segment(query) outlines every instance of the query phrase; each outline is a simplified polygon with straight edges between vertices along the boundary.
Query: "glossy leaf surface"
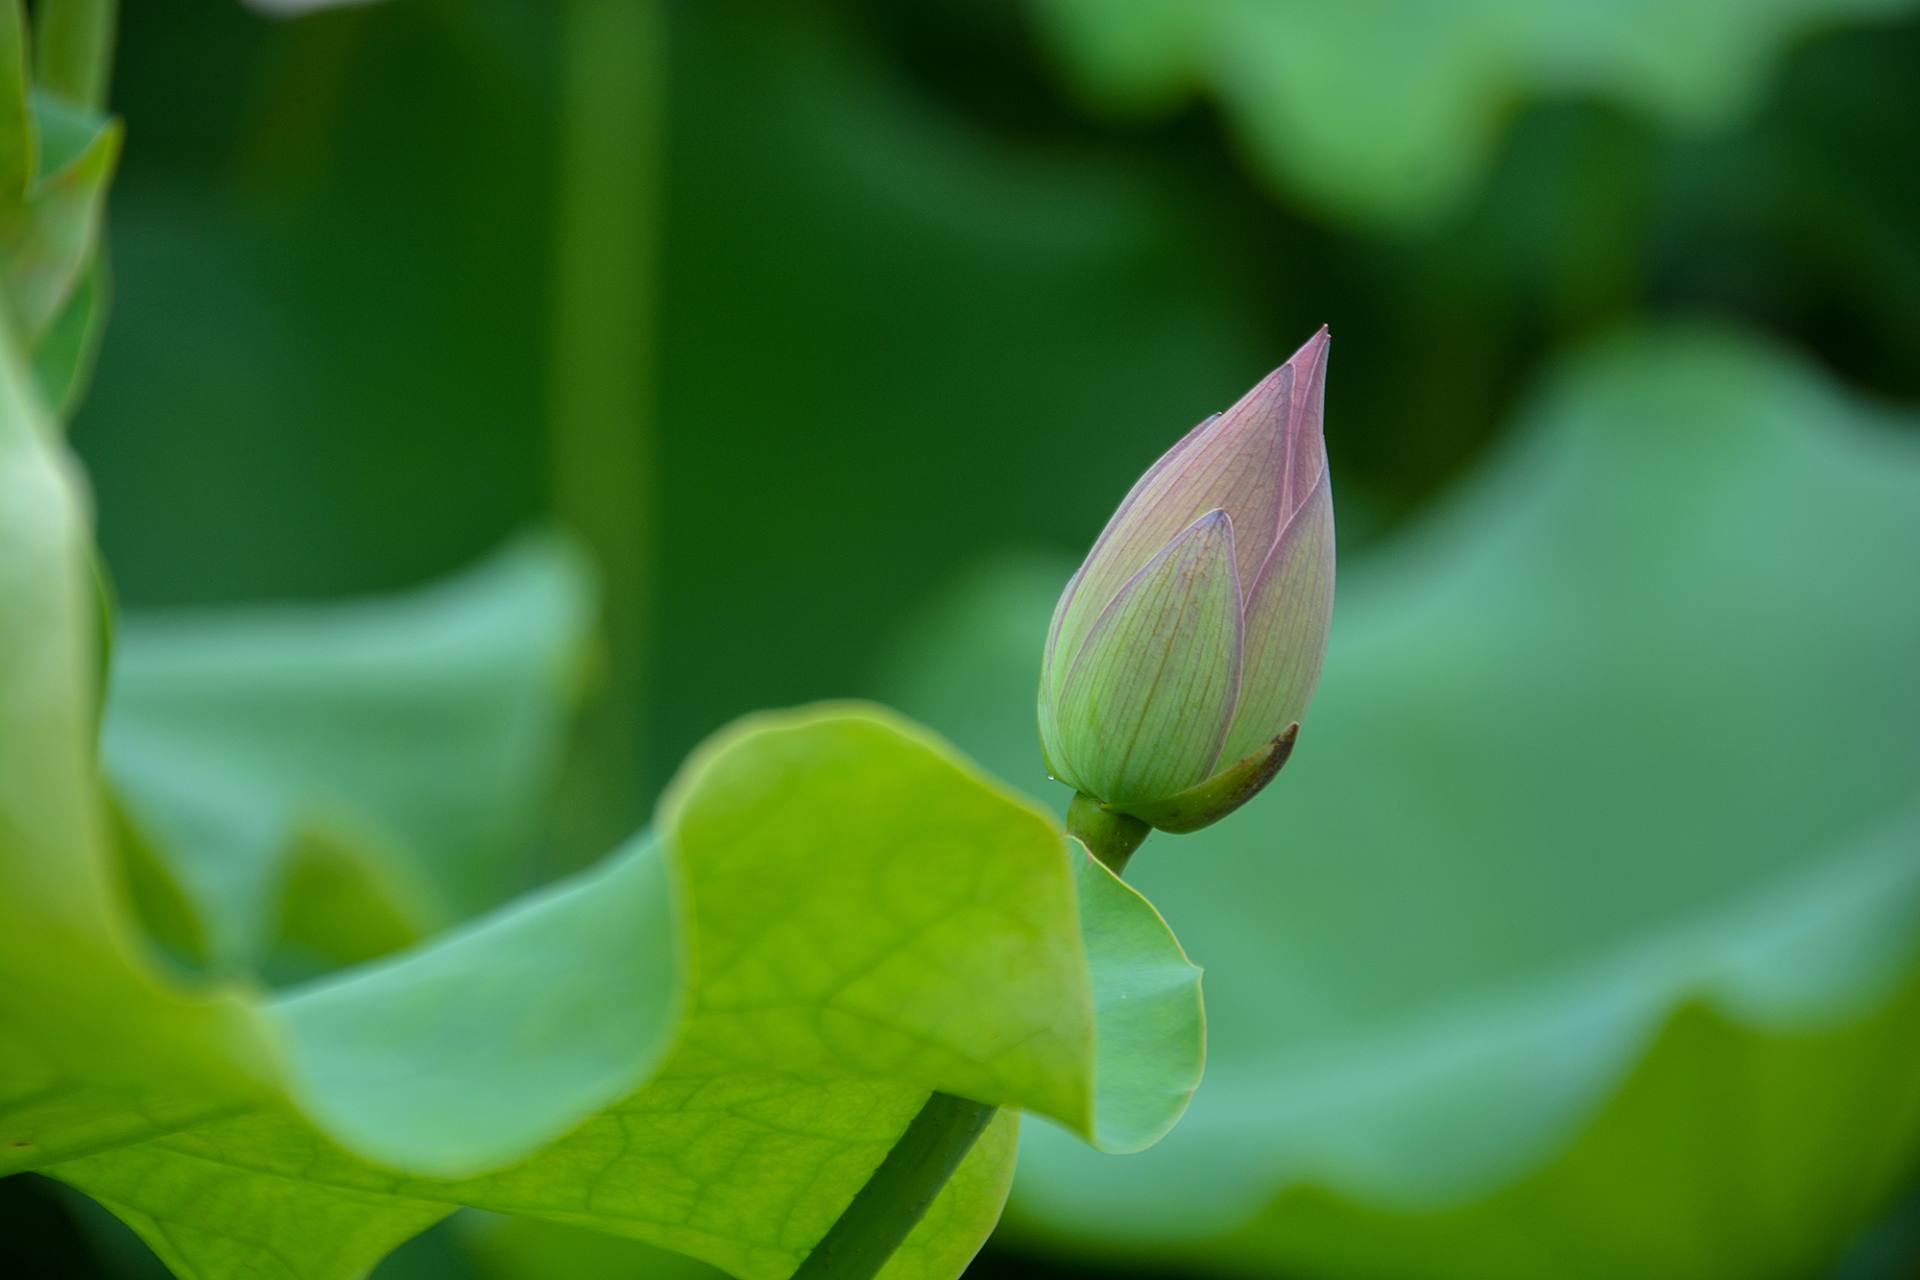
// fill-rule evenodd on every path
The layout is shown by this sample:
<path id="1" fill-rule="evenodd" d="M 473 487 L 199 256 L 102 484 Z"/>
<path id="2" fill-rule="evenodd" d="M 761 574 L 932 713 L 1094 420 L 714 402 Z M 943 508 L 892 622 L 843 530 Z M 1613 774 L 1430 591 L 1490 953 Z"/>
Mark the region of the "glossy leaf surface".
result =
<path id="1" fill-rule="evenodd" d="M 56 429 L 19 365 L 8 361 L 0 393 L 0 586 L 28 608 L 0 619 L 0 925 L 0 1147 L 7 1171 L 35 1167 L 83 1189 L 124 1219 L 181 1275 L 356 1276 L 397 1243 L 462 1203 L 613 1231 L 688 1253 L 750 1280 L 790 1273 L 934 1088 L 1044 1114 L 1115 1151 L 1154 1142 L 1183 1111 L 1201 1066 L 1198 976 L 1151 907 L 1064 840 L 1057 825 L 894 715 L 852 704 L 757 718 L 718 736 L 683 769 L 647 837 L 588 872 L 399 955 L 267 1000 L 245 983 L 187 984 L 154 959 L 126 907 L 93 753 L 97 626 L 86 517 Z M 996 1123 L 889 1269 L 896 1276 L 955 1276 L 997 1220 L 1012 1164 L 1012 1111 Z"/>

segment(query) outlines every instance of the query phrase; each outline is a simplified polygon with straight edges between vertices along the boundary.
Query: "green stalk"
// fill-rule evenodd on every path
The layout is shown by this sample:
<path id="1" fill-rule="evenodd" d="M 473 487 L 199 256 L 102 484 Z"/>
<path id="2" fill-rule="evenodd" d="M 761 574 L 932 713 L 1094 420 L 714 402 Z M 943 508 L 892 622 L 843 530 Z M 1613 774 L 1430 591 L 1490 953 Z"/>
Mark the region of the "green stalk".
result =
<path id="1" fill-rule="evenodd" d="M 1117 875 L 1122 875 L 1132 855 L 1153 829 L 1137 818 L 1109 811 L 1086 794 L 1076 793 L 1069 805 L 1066 825 L 1069 834 L 1081 840 L 1093 855 Z"/>
<path id="2" fill-rule="evenodd" d="M 116 22 L 116 0 L 44 0 L 37 8 L 34 38 L 37 86 L 80 106 L 98 110 L 106 105 Z"/>
<path id="3" fill-rule="evenodd" d="M 877 1274 L 918 1223 L 996 1113 L 995 1107 L 937 1092 L 932 1094 L 868 1181 L 798 1269 L 792 1280 L 869 1280 Z"/>
<path id="4" fill-rule="evenodd" d="M 794 1274 L 791 1280 L 872 1280 L 911 1233 L 991 1121 L 997 1108 L 935 1091 L 869 1179 Z M 1151 829 L 1136 819 L 1107 812 L 1086 796 L 1076 795 L 1068 810 L 1067 830 L 1118 876 Z"/>
<path id="5" fill-rule="evenodd" d="M 596 853 L 629 831 L 642 817 L 637 801 L 645 795 L 643 723 L 657 498 L 651 432 L 656 285 L 667 64 L 664 0 L 569 0 L 559 8 L 562 52 L 552 260 L 550 467 L 554 511 L 592 554 L 603 586 L 602 629 L 608 651 L 602 695 L 582 726 L 578 769 L 569 782 L 567 844 Z"/>

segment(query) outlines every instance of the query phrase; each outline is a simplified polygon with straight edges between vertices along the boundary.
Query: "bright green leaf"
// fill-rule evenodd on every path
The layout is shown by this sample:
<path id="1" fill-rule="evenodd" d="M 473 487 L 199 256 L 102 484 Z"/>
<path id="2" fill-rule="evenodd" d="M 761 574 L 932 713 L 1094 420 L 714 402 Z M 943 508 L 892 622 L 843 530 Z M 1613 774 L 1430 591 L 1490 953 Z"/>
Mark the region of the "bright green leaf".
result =
<path id="1" fill-rule="evenodd" d="M 40 1168 L 87 1191 L 126 1220 L 183 1276 L 355 1277 L 394 1244 L 462 1204 L 602 1229 L 682 1251 L 749 1280 L 787 1275 L 860 1186 L 931 1090 L 955 1091 L 1005 1108 L 888 1270 L 900 1280 L 956 1276 L 996 1222 L 1010 1178 L 1016 1108 L 1036 1110 L 1109 1149 L 1131 1150 L 1157 1139 L 1183 1111 L 1201 1064 L 1198 976 L 1151 907 L 1068 844 L 1052 819 L 1010 795 L 918 729 L 876 708 L 834 707 L 757 718 L 718 736 L 684 768 L 661 810 L 657 832 L 591 871 L 411 950 L 270 1000 L 243 983 L 187 983 L 149 952 L 124 897 L 93 750 L 98 605 L 84 508 L 59 435 L 22 366 L 0 347 L 0 589 L 17 609 L 0 616 L 0 1115 L 0 1170 Z"/>
<path id="2" fill-rule="evenodd" d="M 685 906 L 686 1019 L 675 1021 L 673 927 L 659 845 L 645 841 L 596 870 L 407 955 L 340 975 L 267 1007 L 289 1060 L 289 1098 L 48 1168 L 108 1204 L 181 1267 L 209 1275 L 303 1254 L 310 1223 L 357 1204 L 366 1261 L 457 1203 L 600 1228 L 690 1253 L 743 1277 L 785 1275 L 842 1208 L 932 1088 L 1041 1111 L 1111 1148 L 1131 1149 L 1155 1140 L 1184 1109 L 1200 1066 L 1197 976 L 1148 903 L 1083 854 L 1065 854 L 1056 828 L 894 721 L 852 708 L 764 718 L 725 735 L 684 772 L 667 809 L 675 879 Z M 1012 1156 L 1010 1119 L 998 1125 L 896 1269 L 901 1276 L 954 1275 L 996 1220 Z M 566 1136 L 498 1171 L 450 1181 L 445 1176 L 500 1164 L 565 1131 Z M 332 1263 L 288 1275 L 333 1275 Z"/>

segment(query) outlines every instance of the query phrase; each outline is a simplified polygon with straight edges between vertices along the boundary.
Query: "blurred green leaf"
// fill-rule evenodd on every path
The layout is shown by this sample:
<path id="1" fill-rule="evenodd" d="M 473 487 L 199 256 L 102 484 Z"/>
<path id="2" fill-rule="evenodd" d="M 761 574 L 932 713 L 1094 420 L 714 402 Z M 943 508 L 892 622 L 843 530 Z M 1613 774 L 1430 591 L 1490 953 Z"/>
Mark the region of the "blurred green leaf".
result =
<path id="1" fill-rule="evenodd" d="M 1138 1161 L 1093 1162 L 1044 1131 L 1030 1135 L 1014 1216 L 1027 1232 L 1132 1260 L 1160 1257 L 1266 1274 L 1483 1279 L 1553 1275 L 1723 1277 L 1808 1274 L 1833 1254 L 1920 1164 L 1920 737 L 1920 591 L 1920 441 L 1902 420 L 1848 401 L 1781 353 L 1723 334 L 1673 329 L 1607 345 L 1566 369 L 1504 456 L 1433 517 L 1373 558 L 1345 567 L 1324 682 L 1291 764 L 1262 799 L 1212 830 L 1150 843 L 1132 867 L 1208 964 L 1214 1047 L 1208 1085 L 1181 1130 Z M 1049 609 L 1070 562 L 980 577 L 915 632 L 896 682 L 907 706 L 1015 780 L 1038 776 L 1030 706 Z"/>
<path id="2" fill-rule="evenodd" d="M 111 295 L 110 276 L 104 256 L 97 249 L 74 289 L 48 325 L 33 356 L 33 371 L 41 393 L 60 418 L 69 419 L 84 397 L 90 383 L 103 333 Z"/>
<path id="3" fill-rule="evenodd" d="M 0 5 L 0 200 L 12 201 L 24 194 L 35 172 L 35 139 L 28 97 L 27 42 L 24 0 L 5 0 Z"/>
<path id="4" fill-rule="evenodd" d="M 213 960 L 204 916 L 168 858 L 127 814 L 124 805 L 110 798 L 108 805 L 117 870 L 123 881 L 130 906 L 145 937 L 160 950 L 189 969 L 207 969 Z"/>
<path id="5" fill-rule="evenodd" d="M 118 121 L 84 113 L 56 99 L 35 93 L 30 100 L 38 147 L 36 176 L 23 192 L 0 195 L 0 277 L 17 332 L 30 350 L 37 346 L 73 297 L 95 255 L 107 188 L 119 150 L 121 131 Z"/>
<path id="6" fill-rule="evenodd" d="M 226 968 L 257 968 L 269 957 L 277 920 L 337 959 L 364 959 L 379 940 L 320 936 L 340 926 L 363 930 L 370 920 L 316 914 L 305 895 L 327 884 L 395 917 L 384 937 L 399 944 L 498 902 L 528 881 L 527 854 L 558 767 L 591 622 L 591 589 L 575 551 L 557 539 L 524 539 L 458 578 L 389 599 L 337 604 L 240 608 L 121 618 L 101 751 L 108 771 L 129 809 L 172 861 L 206 921 L 213 961 Z"/>
<path id="7" fill-rule="evenodd" d="M 119 8 L 117 0 L 37 0 L 34 6 L 35 23 L 33 33 L 36 78 L 47 90 L 87 109 L 98 109 L 104 104 L 109 85 L 113 46 Z"/>
<path id="8" fill-rule="evenodd" d="M 1753 102 L 1780 48 L 1807 32 L 1839 22 L 1885 18 L 1913 10 L 1912 0 L 1645 0 L 1597 5 L 1584 0 L 1368 0 L 1354 4 L 1313 0 L 1034 0 L 1040 24 L 1085 92 L 1099 103 L 1134 111 L 1165 109 L 1201 89 L 1218 97 L 1256 167 L 1324 212 L 1349 220 L 1399 227 L 1431 219 L 1459 204 L 1488 166 L 1515 105 L 1530 98 L 1582 94 L 1608 98 L 1689 131 L 1724 126 Z"/>

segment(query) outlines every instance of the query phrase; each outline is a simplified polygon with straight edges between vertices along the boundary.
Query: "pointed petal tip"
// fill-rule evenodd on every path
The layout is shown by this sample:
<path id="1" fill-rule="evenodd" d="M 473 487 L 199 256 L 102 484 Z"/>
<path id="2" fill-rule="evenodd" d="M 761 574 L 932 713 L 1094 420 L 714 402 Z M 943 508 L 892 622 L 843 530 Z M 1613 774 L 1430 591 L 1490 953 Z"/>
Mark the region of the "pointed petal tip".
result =
<path id="1" fill-rule="evenodd" d="M 1232 538 L 1234 530 L 1232 519 L 1225 509 L 1215 506 L 1194 519 L 1176 534 L 1155 553 L 1155 559 L 1178 553 L 1177 548 L 1188 548 L 1186 554 L 1195 554 L 1194 550 L 1210 542 Z"/>
<path id="2" fill-rule="evenodd" d="M 1328 325 L 1322 324 L 1285 362 L 1271 370 L 1242 398 L 1242 403 L 1272 397 L 1280 393 L 1284 383 L 1291 392 L 1290 380 L 1295 379 L 1304 369 L 1307 381 L 1324 376 L 1325 357 L 1330 345 L 1330 331 Z"/>
<path id="3" fill-rule="evenodd" d="M 1330 337 L 1328 327 L 1324 324 L 1288 361 L 1288 366 L 1299 370 L 1293 384 L 1296 412 L 1291 419 L 1302 430 L 1311 430 L 1315 436 L 1322 436 L 1324 431 L 1321 409 L 1324 393 Z"/>
<path id="4" fill-rule="evenodd" d="M 1230 513 L 1223 508 L 1215 507 L 1204 513 L 1177 536 L 1163 554 L 1172 551 L 1174 545 L 1186 544 L 1185 555 L 1202 558 L 1223 557 L 1228 571 L 1238 592 L 1239 575 L 1234 562 L 1234 551 L 1236 532 Z"/>

